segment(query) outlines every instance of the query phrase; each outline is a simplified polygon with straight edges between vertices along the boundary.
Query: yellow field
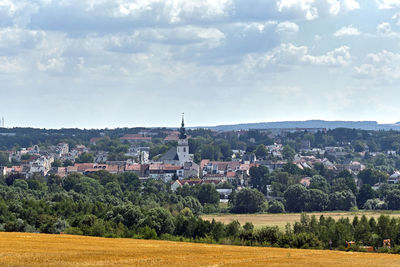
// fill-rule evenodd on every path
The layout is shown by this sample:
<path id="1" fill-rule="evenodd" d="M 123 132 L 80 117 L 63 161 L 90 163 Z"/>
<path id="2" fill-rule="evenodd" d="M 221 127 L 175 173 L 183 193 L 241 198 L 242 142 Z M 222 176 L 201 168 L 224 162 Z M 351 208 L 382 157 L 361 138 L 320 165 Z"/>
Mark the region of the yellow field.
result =
<path id="1" fill-rule="evenodd" d="M 66 266 L 309 266 L 400 266 L 400 255 L 343 252 L 335 251 L 288 249 L 229 246 L 187 243 L 125 239 L 112 239 L 65 235 L 55 235 L 20 233 L 0 233 L 0 266 L 55 266 L 59 267 Z"/>
<path id="2" fill-rule="evenodd" d="M 267 226 L 279 226 L 282 230 L 288 222 L 293 224 L 296 221 L 300 221 L 301 213 L 288 213 L 286 214 L 247 214 L 207 215 L 202 216 L 202 218 L 210 221 L 214 218 L 217 222 L 218 221 L 222 222 L 226 224 L 231 222 L 237 219 L 242 225 L 247 222 L 252 222 L 256 227 Z M 321 214 L 327 217 L 331 217 L 336 220 L 343 217 L 348 217 L 352 220 L 356 216 L 360 217 L 365 214 L 367 218 L 373 217 L 377 219 L 381 215 L 383 214 L 398 218 L 400 217 L 400 213 L 396 213 L 394 212 L 390 213 L 371 211 L 364 211 L 360 212 L 324 212 L 320 213 L 316 212 L 306 214 L 311 215 L 315 215 L 318 220 Z"/>

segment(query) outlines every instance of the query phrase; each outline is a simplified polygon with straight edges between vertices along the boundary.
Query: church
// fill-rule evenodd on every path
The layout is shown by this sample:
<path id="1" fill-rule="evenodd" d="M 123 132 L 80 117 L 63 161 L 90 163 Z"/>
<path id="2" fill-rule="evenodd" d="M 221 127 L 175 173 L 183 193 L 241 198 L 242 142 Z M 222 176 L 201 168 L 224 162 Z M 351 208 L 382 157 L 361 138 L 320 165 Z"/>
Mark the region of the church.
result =
<path id="1" fill-rule="evenodd" d="M 193 154 L 189 154 L 189 148 L 188 139 L 185 128 L 184 120 L 184 116 L 182 114 L 182 120 L 181 127 L 179 131 L 179 135 L 178 144 L 176 148 L 174 147 L 170 148 L 159 160 L 165 164 L 170 164 L 183 166 L 188 162 L 193 162 Z"/>

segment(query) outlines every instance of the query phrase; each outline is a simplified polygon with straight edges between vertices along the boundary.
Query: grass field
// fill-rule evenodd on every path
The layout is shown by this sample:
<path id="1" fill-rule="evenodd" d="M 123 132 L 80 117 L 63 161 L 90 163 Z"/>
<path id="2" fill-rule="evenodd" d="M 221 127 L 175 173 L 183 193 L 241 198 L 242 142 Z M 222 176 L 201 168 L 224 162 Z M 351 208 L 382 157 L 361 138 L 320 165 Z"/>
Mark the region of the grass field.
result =
<path id="1" fill-rule="evenodd" d="M 219 221 L 225 223 L 229 223 L 234 220 L 238 220 L 242 225 L 247 222 L 252 222 L 256 227 L 267 226 L 279 226 L 282 230 L 288 222 L 293 223 L 300 220 L 301 213 L 287 213 L 285 214 L 232 214 L 210 215 L 205 215 L 201 218 L 212 221 L 213 217 L 216 221 Z M 320 215 L 329 216 L 336 220 L 342 217 L 348 217 L 352 220 L 356 216 L 366 215 L 367 218 L 373 217 L 377 218 L 383 214 L 395 217 L 400 217 L 400 212 L 390 212 L 364 211 L 358 212 L 325 212 L 319 213 L 315 212 L 306 214 L 311 215 L 315 215 L 319 219 Z"/>
<path id="2" fill-rule="evenodd" d="M 400 266 L 400 255 L 368 253 L 359 253 L 332 251 L 250 247 L 229 246 L 144 240 L 124 239 L 112 239 L 65 235 L 55 235 L 20 233 L 0 233 L 0 266 L 55 266 L 59 267 L 66 266 L 387 266 Z"/>

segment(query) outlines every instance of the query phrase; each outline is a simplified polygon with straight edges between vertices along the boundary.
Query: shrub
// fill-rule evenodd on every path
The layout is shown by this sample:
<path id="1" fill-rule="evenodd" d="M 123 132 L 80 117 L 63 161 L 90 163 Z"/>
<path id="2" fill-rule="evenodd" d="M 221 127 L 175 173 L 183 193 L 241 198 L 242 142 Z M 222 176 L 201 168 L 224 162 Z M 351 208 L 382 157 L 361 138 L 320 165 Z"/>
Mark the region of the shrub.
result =
<path id="1" fill-rule="evenodd" d="M 285 212 L 285 209 L 283 203 L 279 201 L 275 200 L 274 200 L 269 203 L 269 206 L 267 211 L 270 213 L 281 213 Z"/>

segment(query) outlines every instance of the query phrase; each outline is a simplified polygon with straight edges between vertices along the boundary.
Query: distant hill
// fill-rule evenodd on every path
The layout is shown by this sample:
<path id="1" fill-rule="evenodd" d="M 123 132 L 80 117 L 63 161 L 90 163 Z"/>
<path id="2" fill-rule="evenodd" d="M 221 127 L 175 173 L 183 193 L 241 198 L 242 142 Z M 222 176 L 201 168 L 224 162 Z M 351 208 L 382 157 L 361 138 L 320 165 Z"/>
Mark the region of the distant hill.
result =
<path id="1" fill-rule="evenodd" d="M 195 127 L 198 128 L 206 128 L 218 131 L 248 130 L 251 129 L 263 129 L 286 128 L 324 128 L 328 129 L 343 128 L 350 128 L 366 130 L 400 130 L 400 123 L 388 124 L 379 124 L 375 121 L 335 121 L 313 120 L 309 120 L 305 121 L 292 121 L 270 122 L 252 123 L 248 123 L 232 125 L 220 125 L 209 127 Z"/>

